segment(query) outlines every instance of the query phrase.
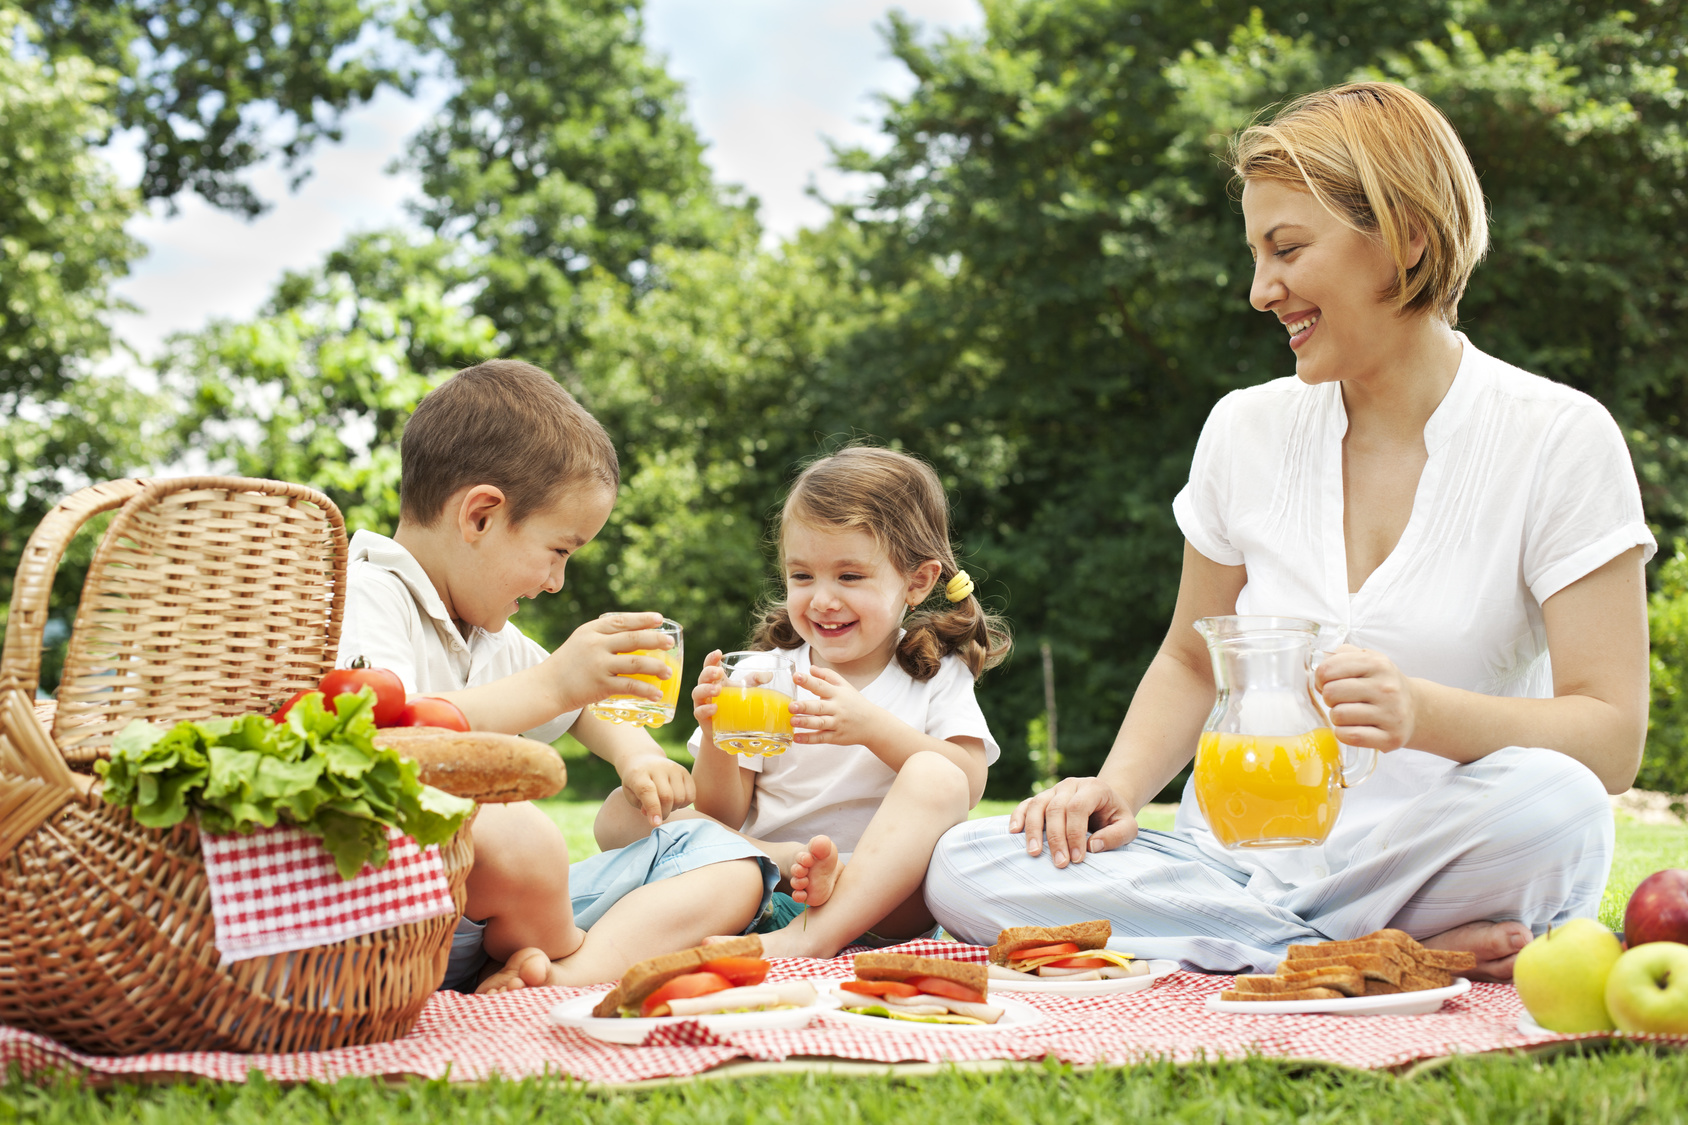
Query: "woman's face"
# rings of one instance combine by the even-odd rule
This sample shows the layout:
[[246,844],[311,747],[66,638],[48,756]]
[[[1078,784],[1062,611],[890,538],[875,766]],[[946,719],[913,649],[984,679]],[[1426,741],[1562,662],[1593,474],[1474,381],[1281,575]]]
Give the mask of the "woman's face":
[[1296,373],[1305,383],[1316,384],[1365,375],[1386,364],[1399,351],[1397,335],[1403,326],[1402,318],[1378,296],[1395,281],[1394,263],[1380,239],[1352,230],[1323,207],[1309,192],[1278,181],[1249,180],[1241,196],[1248,246],[1256,264],[1249,299],[1254,308],[1276,315],[1296,356]]

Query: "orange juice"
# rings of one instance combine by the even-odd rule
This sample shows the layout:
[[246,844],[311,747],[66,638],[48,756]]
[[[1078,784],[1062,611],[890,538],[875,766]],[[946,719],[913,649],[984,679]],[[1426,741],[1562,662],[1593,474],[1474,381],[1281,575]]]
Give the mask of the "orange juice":
[[653,701],[640,696],[614,695],[592,705],[591,712],[598,717],[613,722],[644,726],[659,726],[673,719],[678,699],[682,676],[682,650],[678,646],[668,650],[629,650],[632,654],[658,658],[668,666],[671,675],[665,680],[647,674],[628,674],[626,678],[654,684],[662,691],[662,702]]
[[1203,732],[1196,755],[1194,777],[1197,800],[1216,838],[1227,847],[1284,847],[1323,843],[1335,823],[1342,799],[1340,747],[1330,728],[1318,728],[1299,735],[1275,736]]
[[783,753],[792,744],[793,730],[790,711],[791,697],[769,687],[743,686],[729,683],[724,685],[716,699],[717,710],[712,722],[715,746],[735,753],[768,756]]

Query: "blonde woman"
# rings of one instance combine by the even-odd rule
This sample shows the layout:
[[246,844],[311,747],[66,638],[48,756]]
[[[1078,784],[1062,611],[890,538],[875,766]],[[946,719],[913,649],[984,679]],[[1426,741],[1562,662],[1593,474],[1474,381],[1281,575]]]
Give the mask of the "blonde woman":
[[[1187,543],[1174,618],[1098,777],[1066,779],[1002,819],[959,825],[940,842],[927,880],[927,898],[942,925],[965,940],[989,943],[1000,926],[1111,918],[1119,947],[1216,971],[1270,971],[1288,943],[1354,936],[1391,925],[1434,946],[1475,952],[1478,979],[1509,979],[1516,951],[1547,926],[1596,912],[1612,858],[1613,830],[1607,795],[1628,789],[1640,762],[1647,721],[1648,675],[1643,566],[1654,550],[1625,443],[1608,412],[1590,397],[1485,355],[1453,327],[1465,282],[1487,248],[1486,212],[1475,172],[1454,130],[1428,101],[1398,85],[1359,82],[1309,95],[1239,136],[1233,154],[1254,273],[1250,303],[1283,325],[1296,375],[1227,395],[1211,412],[1174,511]],[[1347,794],[1336,829],[1323,847],[1239,854],[1217,844],[1188,787],[1172,833],[1139,831],[1134,814],[1190,761],[1215,692],[1207,651],[1193,621],[1238,612],[1315,618],[1347,640],[1322,663],[1317,679],[1341,742],[1383,751],[1375,776]]]

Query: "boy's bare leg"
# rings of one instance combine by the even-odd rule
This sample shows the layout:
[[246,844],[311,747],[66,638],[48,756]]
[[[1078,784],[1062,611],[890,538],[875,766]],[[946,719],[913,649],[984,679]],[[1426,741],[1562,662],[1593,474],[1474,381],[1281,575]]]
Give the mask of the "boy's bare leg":
[[[600,848],[605,851],[627,846],[645,837],[652,831],[652,827],[639,811],[627,801],[622,789],[618,788],[607,797],[594,821],[594,836]],[[774,860],[780,871],[783,887],[788,886],[793,874],[793,866],[806,845],[761,840],[746,835],[730,826],[721,825],[749,842]],[[687,819],[714,819],[691,808],[675,809],[664,823]]]
[[828,902],[814,906],[781,930],[763,936],[765,956],[831,957],[862,932],[908,923],[914,911],[910,900],[918,901],[920,913],[925,910],[919,894],[934,847],[943,833],[966,818],[970,805],[967,780],[961,770],[938,753],[922,752],[908,758],[837,881]]
[[563,834],[544,812],[528,802],[482,805],[472,829],[475,852],[474,864],[467,881],[466,916],[476,921],[485,920],[484,949],[492,960],[503,960],[521,948],[536,947],[555,957],[567,957],[579,948],[586,934],[574,924],[568,881],[569,857]]
[[553,962],[540,948],[522,949],[511,956],[503,968],[487,978],[476,991],[484,993],[543,985],[576,986],[604,983],[618,979],[631,963],[698,945],[709,935],[741,932],[754,918],[762,902],[763,884],[759,862],[746,858],[712,864],[634,889],[617,902],[585,934],[585,941],[570,956]]

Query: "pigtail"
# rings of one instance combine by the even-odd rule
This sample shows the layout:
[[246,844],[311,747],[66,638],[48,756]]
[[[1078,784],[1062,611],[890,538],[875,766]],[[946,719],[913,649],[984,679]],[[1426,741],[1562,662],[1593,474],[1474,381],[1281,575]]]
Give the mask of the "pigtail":
[[944,597],[940,580],[934,608],[916,610],[904,622],[905,633],[897,648],[897,661],[915,681],[924,682],[936,674],[945,655],[957,654],[968,667],[975,680],[1005,659],[1012,648],[1011,630],[1005,620],[987,610],[972,592],[959,602],[951,603]]
[[795,649],[804,643],[794,626],[788,609],[783,601],[767,605],[763,608],[749,640],[749,649],[758,651]]

